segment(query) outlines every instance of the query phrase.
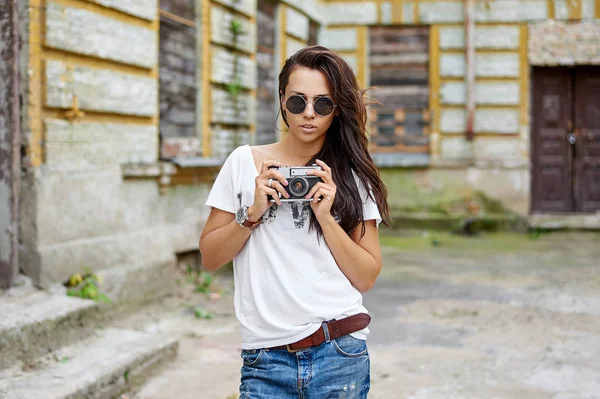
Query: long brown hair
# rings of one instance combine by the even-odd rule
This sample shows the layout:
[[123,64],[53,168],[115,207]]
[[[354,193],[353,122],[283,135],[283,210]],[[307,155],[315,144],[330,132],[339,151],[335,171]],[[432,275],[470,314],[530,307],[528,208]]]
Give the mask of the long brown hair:
[[[360,198],[357,184],[352,172],[356,173],[360,181],[367,190],[369,196],[377,205],[384,224],[390,227],[389,207],[387,200],[387,190],[380,177],[379,171],[375,165],[368,151],[368,140],[366,132],[367,114],[364,95],[366,90],[360,90],[355,76],[348,63],[335,53],[322,46],[310,46],[299,51],[286,60],[279,76],[279,90],[280,96],[284,95],[291,73],[298,67],[304,67],[322,72],[328,81],[332,99],[337,106],[337,114],[326,134],[325,140],[322,148],[306,165],[312,165],[316,159],[321,159],[331,167],[333,179],[337,187],[337,191],[331,212],[339,218],[341,227],[349,234],[363,221],[363,202],[367,198]],[[321,237],[323,231],[311,211],[310,229],[315,228]],[[289,127],[286,116],[280,100],[280,110],[285,123]],[[363,223],[361,237],[365,234],[365,228]]]

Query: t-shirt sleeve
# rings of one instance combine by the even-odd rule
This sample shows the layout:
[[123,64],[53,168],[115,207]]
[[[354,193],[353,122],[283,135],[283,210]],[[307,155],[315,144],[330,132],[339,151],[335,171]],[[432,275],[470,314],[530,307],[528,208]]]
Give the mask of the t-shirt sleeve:
[[236,172],[235,170],[238,164],[237,158],[238,156],[238,151],[236,150],[231,153],[226,160],[218,174],[217,178],[214,182],[207,199],[205,203],[205,206],[217,208],[234,214],[236,210],[235,189],[234,185]]
[[[366,190],[359,178],[355,175],[358,187],[360,197],[363,204],[363,220],[376,220],[377,229],[382,220],[378,207],[375,201],[368,195]],[[372,191],[370,191],[372,196],[373,196]]]

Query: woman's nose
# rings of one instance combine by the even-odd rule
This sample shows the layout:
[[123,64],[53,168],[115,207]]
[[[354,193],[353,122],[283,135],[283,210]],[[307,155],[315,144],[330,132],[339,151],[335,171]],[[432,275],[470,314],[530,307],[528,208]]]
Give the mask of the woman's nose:
[[311,118],[315,116],[314,108],[313,103],[307,102],[304,112],[303,111],[304,116],[309,117]]

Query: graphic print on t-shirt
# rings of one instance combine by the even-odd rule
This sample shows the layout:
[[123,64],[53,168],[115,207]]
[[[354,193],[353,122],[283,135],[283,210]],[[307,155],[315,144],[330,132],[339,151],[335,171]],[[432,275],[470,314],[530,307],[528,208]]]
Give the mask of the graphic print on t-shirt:
[[[270,223],[274,221],[276,217],[278,205],[274,204],[263,214],[262,219],[262,223]],[[242,192],[238,192],[236,196],[238,201],[238,207],[242,207]]]
[[304,202],[300,203],[296,202],[291,202],[292,215],[294,222],[295,227],[298,229],[302,229],[305,225],[305,224],[309,217],[310,213],[310,207],[309,202]]
[[262,223],[270,223],[274,221],[276,217],[277,213],[278,205],[274,204],[270,207],[269,207],[267,211],[263,214],[262,219]]

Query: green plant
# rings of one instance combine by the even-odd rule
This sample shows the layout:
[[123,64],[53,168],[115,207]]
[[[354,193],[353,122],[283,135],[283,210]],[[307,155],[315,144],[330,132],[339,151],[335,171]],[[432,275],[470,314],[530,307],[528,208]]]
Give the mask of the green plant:
[[96,302],[110,303],[112,302],[108,296],[100,291],[100,286],[102,283],[102,277],[95,273],[93,273],[89,267],[85,266],[84,265],[82,273],[76,273],[71,275],[65,283],[63,283],[67,288],[67,295],[69,296],[95,300]]
[[213,317],[211,313],[205,309],[199,306],[196,306],[194,309],[194,314],[197,319],[212,319],[212,317]]
[[186,265],[185,281],[195,286],[194,291],[198,293],[202,293],[207,294],[214,291],[215,287],[213,286],[214,278],[210,272],[194,270],[190,265]]

